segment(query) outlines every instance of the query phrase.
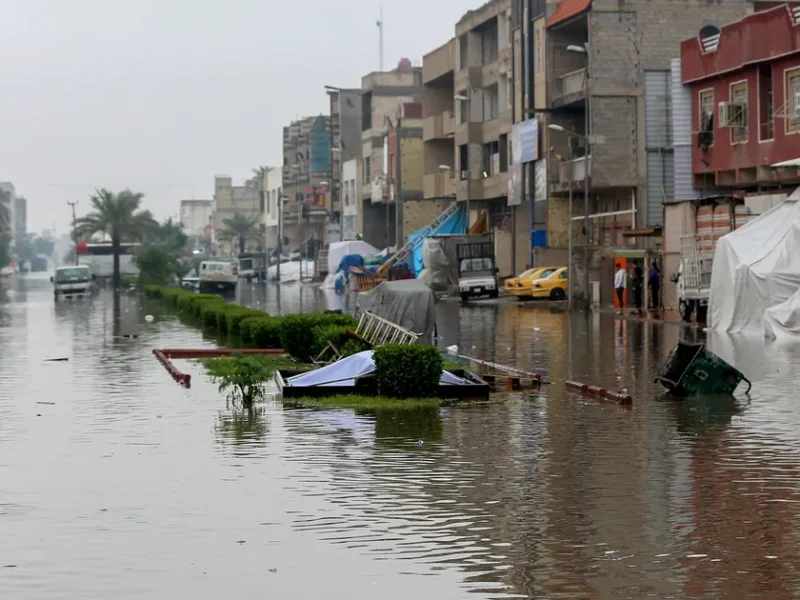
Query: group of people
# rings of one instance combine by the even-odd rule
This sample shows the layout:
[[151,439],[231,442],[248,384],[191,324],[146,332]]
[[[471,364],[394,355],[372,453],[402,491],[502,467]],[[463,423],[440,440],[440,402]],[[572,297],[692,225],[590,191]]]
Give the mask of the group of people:
[[[616,263],[614,285],[619,305],[619,314],[623,313],[625,306],[625,297],[624,293],[627,286],[627,277],[631,278],[630,284],[636,314],[642,314],[644,278],[643,269],[636,263],[628,265],[628,269],[623,269],[621,263]],[[649,289],[649,308],[658,310],[660,302],[660,295],[661,275],[657,264],[653,262],[647,278],[647,285]]]

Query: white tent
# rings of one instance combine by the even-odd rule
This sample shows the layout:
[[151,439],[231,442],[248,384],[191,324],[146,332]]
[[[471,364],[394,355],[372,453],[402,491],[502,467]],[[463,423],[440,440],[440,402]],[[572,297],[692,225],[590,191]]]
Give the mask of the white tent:
[[763,320],[763,332],[765,337],[781,340],[785,340],[792,339],[796,340],[800,339],[800,287],[798,291],[785,301],[769,308],[765,312]]
[[365,257],[377,255],[379,250],[367,242],[356,240],[352,241],[334,242],[329,245],[328,252],[328,273],[335,273],[343,257],[347,255],[356,254]]
[[761,332],[763,318],[767,309],[788,300],[800,287],[800,187],[787,200],[736,230],[722,237],[717,243],[713,263],[709,304],[709,326],[716,330],[731,332]]

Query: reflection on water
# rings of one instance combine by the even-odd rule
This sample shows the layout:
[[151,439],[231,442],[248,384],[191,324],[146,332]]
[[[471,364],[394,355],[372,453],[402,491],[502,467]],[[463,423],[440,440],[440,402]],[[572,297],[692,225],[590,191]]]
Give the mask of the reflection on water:
[[[754,384],[750,397],[672,400],[652,379],[677,340],[703,340],[703,331],[615,320],[611,315],[567,315],[533,303],[465,306],[445,301],[436,306],[442,345],[458,344],[465,354],[541,373],[553,383],[534,396],[513,396],[500,404],[398,414],[284,409],[272,400],[248,409],[228,405],[196,362],[180,362],[194,379],[190,391],[176,385],[150,354],[154,347],[211,347],[218,341],[181,323],[161,305],[103,293],[87,302],[55,304],[47,280],[22,278],[0,293],[0,564],[0,597],[71,598],[161,597],[188,593],[197,598],[215,598],[235,590],[242,597],[315,597],[343,588],[351,598],[465,597],[628,598],[800,598],[798,542],[800,413],[792,378],[800,347],[765,345],[759,340],[710,337],[709,348],[744,371]],[[352,301],[310,286],[241,286],[238,301],[278,313],[352,306]],[[621,408],[567,392],[562,383],[567,378],[628,390],[635,398],[633,408]],[[53,357],[69,357],[69,362],[44,362]]]

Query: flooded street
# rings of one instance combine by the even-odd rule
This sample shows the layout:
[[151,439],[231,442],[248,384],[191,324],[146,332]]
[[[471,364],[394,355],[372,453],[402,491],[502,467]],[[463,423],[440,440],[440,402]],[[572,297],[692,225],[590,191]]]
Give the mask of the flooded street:
[[[112,294],[104,292],[90,301],[55,303],[46,277],[27,277],[0,291],[0,598],[265,598],[308,598],[331,594],[351,598],[800,598],[800,421],[794,367],[800,359],[800,347],[765,346],[761,340],[710,338],[709,348],[742,370],[754,382],[750,398],[671,401],[653,381],[655,372],[681,335],[693,340],[704,333],[674,326],[615,320],[613,315],[572,316],[534,304],[461,305],[444,301],[437,306],[441,347],[457,344],[465,354],[541,373],[553,384],[495,405],[442,409],[439,413],[366,415],[286,409],[271,400],[249,411],[230,407],[195,362],[177,363],[194,377],[192,389],[179,388],[151,354],[156,347],[212,347],[216,344],[163,309],[132,296],[121,297],[116,327]],[[315,286],[241,286],[238,300],[275,314],[349,306]],[[596,402],[564,390],[564,379],[627,390],[635,397],[632,408]]]

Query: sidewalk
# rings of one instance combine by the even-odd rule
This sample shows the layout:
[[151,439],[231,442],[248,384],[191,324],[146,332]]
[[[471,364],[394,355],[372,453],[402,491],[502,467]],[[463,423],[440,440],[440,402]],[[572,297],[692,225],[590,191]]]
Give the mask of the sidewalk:
[[632,309],[626,309],[623,315],[616,315],[616,309],[602,309],[602,312],[614,312],[617,319],[626,320],[652,322],[656,322],[665,324],[686,326],[698,328],[704,328],[707,324],[694,322],[684,322],[681,317],[678,309],[669,309],[649,310],[643,311],[641,315],[636,315]]

